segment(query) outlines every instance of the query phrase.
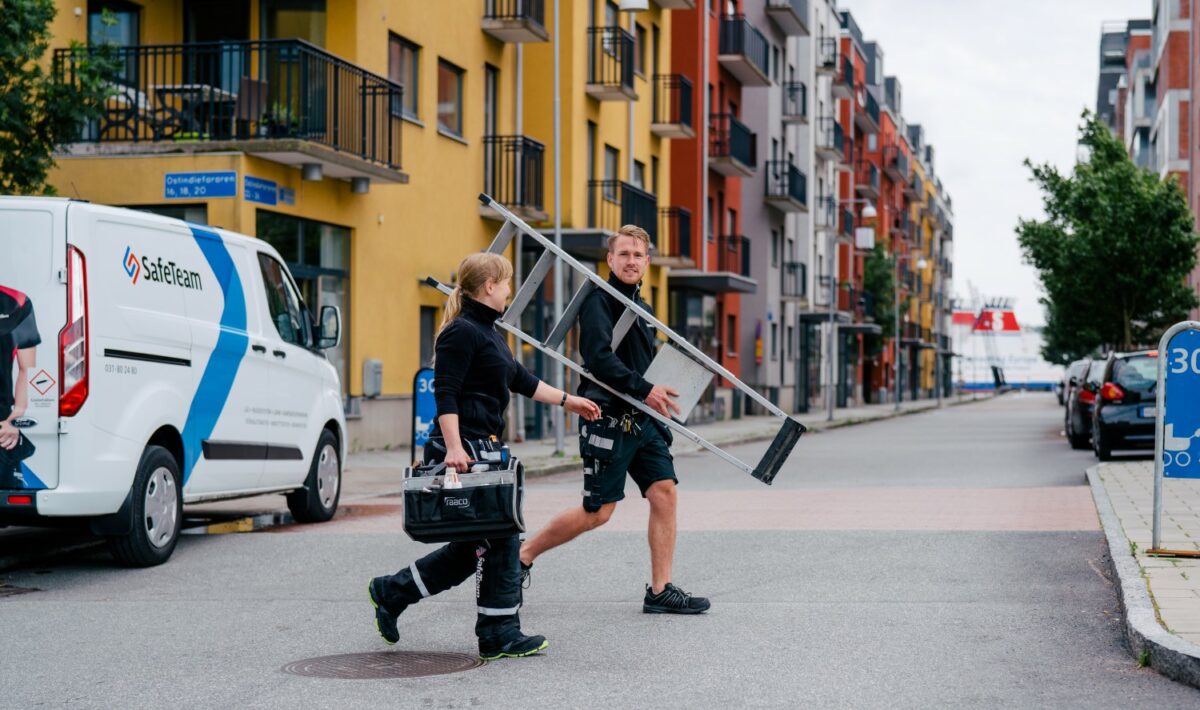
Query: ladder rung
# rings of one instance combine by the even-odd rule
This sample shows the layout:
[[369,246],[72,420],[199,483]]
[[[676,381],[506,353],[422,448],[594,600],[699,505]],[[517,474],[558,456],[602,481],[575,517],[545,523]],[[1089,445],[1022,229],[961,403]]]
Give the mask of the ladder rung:
[[555,261],[556,257],[552,250],[546,249],[530,271],[527,277],[512,300],[502,319],[505,322],[515,326],[519,324],[521,314],[531,301],[539,287]]
[[615,352],[618,346],[635,322],[638,316],[632,307],[626,307],[620,318],[614,326],[612,335],[611,348]]
[[555,349],[560,345],[573,326],[584,301],[596,288],[595,284],[589,280],[585,280],[566,307],[562,317],[552,330],[550,334],[543,343],[544,346]]
[[[518,229],[517,225],[507,219],[499,231],[487,251],[494,254],[503,254],[515,235]],[[516,255],[515,258],[520,258],[520,255]]]

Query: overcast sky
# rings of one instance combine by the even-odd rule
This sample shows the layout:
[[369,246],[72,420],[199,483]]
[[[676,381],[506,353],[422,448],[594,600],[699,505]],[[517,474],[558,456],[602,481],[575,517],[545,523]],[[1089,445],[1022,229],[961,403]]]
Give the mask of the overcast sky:
[[969,297],[969,281],[985,296],[1015,297],[1018,317],[1026,324],[1045,322],[1036,272],[1023,263],[1014,230],[1018,218],[1041,218],[1041,199],[1021,161],[1050,162],[1068,171],[1074,163],[1078,121],[1084,107],[1094,109],[1098,75],[1100,26],[1103,21],[1150,17],[1152,0],[842,0],[838,8],[851,11],[867,40],[879,41],[884,54],[884,73],[900,78],[904,116],[909,123],[920,123],[935,151],[935,170],[952,199],[955,217],[954,280],[957,296]]

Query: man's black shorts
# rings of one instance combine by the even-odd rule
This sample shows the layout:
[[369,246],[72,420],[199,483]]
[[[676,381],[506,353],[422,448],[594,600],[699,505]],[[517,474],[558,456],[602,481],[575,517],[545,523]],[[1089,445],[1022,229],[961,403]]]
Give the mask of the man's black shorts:
[[650,485],[658,481],[667,480],[677,483],[669,446],[658,425],[643,417],[626,433],[619,418],[602,417],[595,422],[580,424],[580,451],[584,466],[583,508],[593,512],[605,504],[624,499],[625,477],[627,473],[636,482],[644,498]]

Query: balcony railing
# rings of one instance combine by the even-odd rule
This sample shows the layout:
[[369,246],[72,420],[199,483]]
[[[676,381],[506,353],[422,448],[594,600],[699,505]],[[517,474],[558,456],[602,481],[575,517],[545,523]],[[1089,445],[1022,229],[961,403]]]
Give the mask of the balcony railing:
[[770,46],[763,34],[741,15],[726,15],[721,18],[719,32],[719,58],[724,66],[744,84],[762,86],[770,84]]
[[[106,100],[100,120],[86,127],[81,140],[99,142],[214,142],[259,139],[295,139],[316,143],[398,171],[401,165],[401,86],[350,63],[304,41],[291,39],[109,47],[123,72],[111,82],[112,95]],[[54,74],[69,84],[77,81],[78,60],[95,49],[58,49],[54,55]]]
[[694,136],[693,121],[693,84],[687,77],[679,74],[660,74],[654,76],[653,111],[652,131],[663,137],[674,137],[685,138]]
[[523,136],[484,135],[484,191],[506,207],[523,214],[527,218],[544,219],[544,146],[539,141]]
[[918,199],[922,197],[924,192],[924,183],[919,174],[912,173],[911,179],[906,185],[906,190],[910,198]]
[[845,155],[845,142],[843,130],[839,121],[834,116],[824,116],[819,119],[816,141],[816,150],[822,153],[827,157],[840,157]]
[[750,248],[749,239],[742,235],[720,235],[717,241],[717,270],[741,275],[746,277],[750,277]]
[[854,214],[852,210],[843,207],[842,213],[841,230],[843,235],[848,236],[853,235],[854,225]]
[[880,107],[877,100],[871,91],[863,89],[862,93],[864,97],[864,104],[861,111],[855,113],[858,125],[865,131],[871,133],[878,132],[880,124]]
[[768,0],[766,4],[766,11],[785,33],[795,36],[805,36],[809,35],[808,24],[808,0]]
[[817,70],[823,73],[832,73],[836,71],[838,64],[837,62],[839,54],[839,40],[835,37],[824,37],[819,39],[817,47]]
[[836,97],[843,98],[851,98],[855,83],[855,71],[853,63],[849,56],[842,56],[840,59],[840,69],[835,76],[831,87]]
[[548,40],[548,33],[545,27],[545,0],[485,0],[481,26],[484,31],[502,41],[509,42],[543,42]]
[[785,82],[782,86],[783,92],[782,119],[786,122],[802,123],[807,121],[807,86],[802,82]]
[[806,298],[807,279],[806,274],[806,263],[794,261],[787,261],[782,264],[781,274],[782,278],[781,293],[784,298]]
[[892,230],[893,234],[901,239],[907,239],[910,233],[911,221],[908,210],[904,209],[899,212],[892,220]]
[[658,256],[678,257],[688,259],[692,258],[692,225],[690,209],[682,207],[667,207],[659,209],[659,240],[655,245],[659,250]]
[[637,98],[634,89],[634,63],[633,59],[634,37],[621,27],[590,27],[588,31],[589,43],[587,93],[598,100],[632,100]]
[[652,244],[656,244],[659,219],[656,196],[620,180],[591,180],[589,184],[589,219],[591,227],[615,233],[624,224],[632,224],[642,227],[650,235]]
[[767,161],[765,174],[766,184],[765,196],[768,201],[789,212],[807,210],[807,195],[806,176],[798,167],[787,161],[775,160]]
[[747,126],[736,119],[732,114],[724,113],[710,115],[709,154],[711,159],[732,161],[752,172],[756,167],[756,136]]
[[880,190],[880,174],[878,169],[875,164],[869,161],[859,161],[856,173],[855,187],[858,193],[866,197],[878,197]]
[[910,172],[908,157],[899,146],[895,145],[885,146],[883,157],[884,169],[890,178],[901,183],[908,183]]
[[837,228],[838,224],[838,214],[837,199],[832,195],[822,195],[817,198],[816,211],[815,227],[819,229],[827,229],[832,230]]

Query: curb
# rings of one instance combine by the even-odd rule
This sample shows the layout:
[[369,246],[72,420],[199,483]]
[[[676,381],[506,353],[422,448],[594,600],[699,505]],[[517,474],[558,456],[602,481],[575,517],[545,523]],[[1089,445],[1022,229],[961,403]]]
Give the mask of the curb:
[[1110,562],[1119,584],[1118,598],[1123,618],[1123,630],[1132,655],[1139,662],[1178,682],[1200,687],[1200,645],[1186,641],[1168,632],[1160,623],[1140,565],[1130,551],[1130,543],[1112,506],[1100,477],[1099,465],[1088,468],[1086,472],[1100,520],[1109,545]]

